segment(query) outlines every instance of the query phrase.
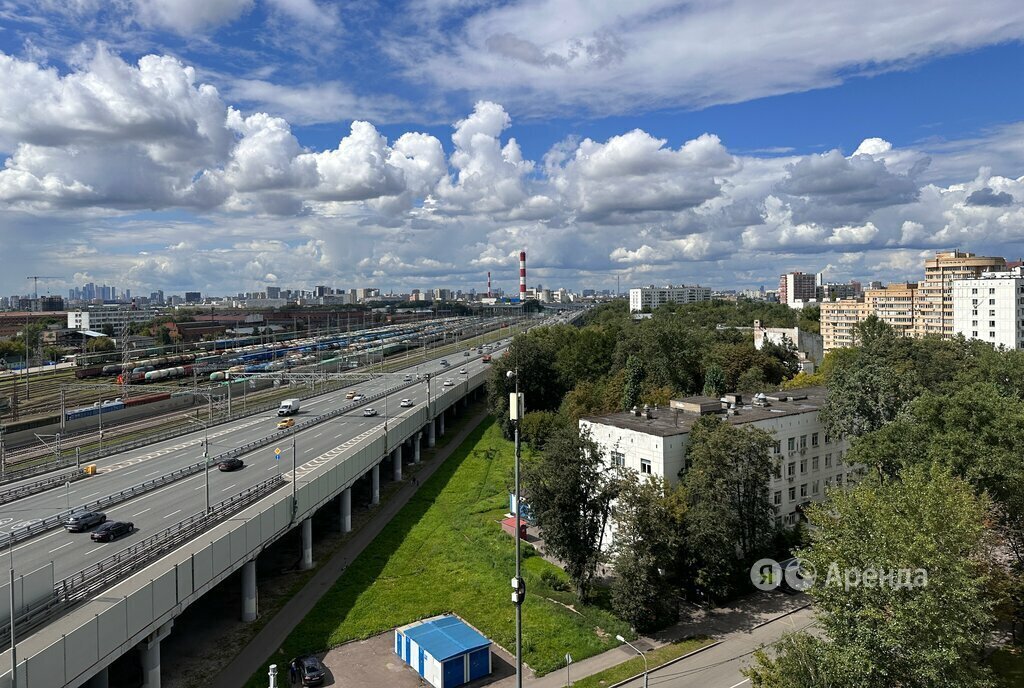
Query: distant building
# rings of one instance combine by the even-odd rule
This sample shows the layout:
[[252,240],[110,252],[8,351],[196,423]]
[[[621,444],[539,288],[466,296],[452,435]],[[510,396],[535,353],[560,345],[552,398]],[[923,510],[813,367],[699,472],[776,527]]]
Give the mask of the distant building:
[[666,303],[685,304],[712,300],[712,289],[696,285],[692,286],[680,285],[676,286],[670,285],[663,287],[650,286],[641,288],[633,288],[629,290],[630,306],[630,312],[638,312],[646,308],[653,310]]
[[782,345],[787,339],[796,349],[801,372],[813,374],[823,359],[823,340],[822,335],[805,331],[798,328],[769,328],[762,326],[761,321],[755,319],[753,331],[755,348],[759,350],[764,346],[765,342],[771,342],[777,345]]
[[803,508],[810,503],[822,500],[829,488],[842,486],[857,479],[858,470],[843,463],[849,448],[848,440],[828,437],[817,416],[827,394],[824,386],[803,389],[758,396],[746,403],[740,395],[727,395],[725,401],[707,397],[691,397],[672,401],[669,408],[649,408],[580,419],[580,430],[588,430],[601,449],[609,465],[628,468],[642,475],[657,475],[670,484],[676,484],[691,466],[687,453],[690,430],[697,419],[704,415],[717,414],[732,425],[750,425],[767,431],[776,439],[772,453],[776,469],[769,481],[769,497],[775,509],[776,524],[793,525],[800,519]]
[[202,302],[201,292],[185,292],[184,299],[186,303],[193,304],[197,304]]
[[954,333],[953,290],[954,281],[980,277],[984,272],[1001,272],[1006,270],[1006,263],[1003,257],[986,257],[959,251],[937,252],[935,258],[925,260],[925,279],[919,283],[915,303],[915,336],[923,336],[931,334],[940,336],[944,339],[951,339]]
[[127,323],[135,323],[148,322],[158,315],[152,311],[132,310],[126,307],[116,306],[100,306],[85,310],[71,311],[67,312],[67,325],[68,329],[101,331],[106,324],[113,327],[116,335],[120,333],[120,329]]
[[266,294],[265,298],[270,299],[279,299],[281,296],[281,288],[276,286],[267,286],[265,294]]
[[780,303],[792,306],[797,302],[804,302],[814,300],[817,296],[817,275],[800,272],[790,272],[780,276],[778,295]]
[[1024,349],[1024,268],[1017,267],[1009,271],[982,273],[979,278],[953,281],[953,314],[954,332],[970,339],[978,339],[1006,349]]

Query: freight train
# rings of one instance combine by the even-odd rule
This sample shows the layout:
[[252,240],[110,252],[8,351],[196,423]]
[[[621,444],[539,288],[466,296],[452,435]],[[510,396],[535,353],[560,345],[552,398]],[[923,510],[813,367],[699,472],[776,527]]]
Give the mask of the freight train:
[[[148,366],[150,370],[179,366],[192,363],[196,358],[194,354],[181,354],[136,360],[130,363],[133,373],[140,369]],[[75,378],[82,379],[103,376],[118,376],[122,374],[124,367],[122,363],[75,368]]]

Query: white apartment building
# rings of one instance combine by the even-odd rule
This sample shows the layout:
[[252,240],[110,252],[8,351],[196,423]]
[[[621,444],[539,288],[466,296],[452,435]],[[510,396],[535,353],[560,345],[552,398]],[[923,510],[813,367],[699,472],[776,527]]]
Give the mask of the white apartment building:
[[1024,348],[1024,269],[1018,267],[1006,272],[985,272],[977,279],[959,279],[953,281],[953,319],[954,331],[970,339],[979,339],[995,346],[1010,349]]
[[660,476],[670,484],[676,484],[689,465],[686,453],[690,428],[700,416],[715,413],[733,425],[749,425],[766,430],[774,436],[775,473],[770,480],[769,497],[774,505],[777,525],[791,525],[797,523],[803,506],[823,499],[829,488],[842,486],[856,479],[860,471],[844,463],[849,447],[848,440],[835,440],[826,434],[818,418],[818,412],[825,400],[826,391],[823,386],[759,396],[745,405],[740,395],[727,395],[727,401],[706,397],[693,397],[672,401],[670,407],[641,410],[635,413],[625,412],[580,419],[580,430],[588,430],[601,448],[610,464],[625,467],[643,474]]
[[630,307],[630,312],[641,312],[646,306],[652,310],[666,303],[685,304],[703,301],[710,301],[712,296],[711,288],[681,285],[676,286],[670,285],[663,287],[657,287],[651,285],[647,287],[633,288],[629,289]]
[[148,322],[158,315],[157,311],[134,310],[118,307],[100,307],[87,310],[71,311],[67,312],[67,327],[70,329],[99,331],[105,325],[111,325],[114,329],[116,334],[120,334],[120,330],[127,322]]

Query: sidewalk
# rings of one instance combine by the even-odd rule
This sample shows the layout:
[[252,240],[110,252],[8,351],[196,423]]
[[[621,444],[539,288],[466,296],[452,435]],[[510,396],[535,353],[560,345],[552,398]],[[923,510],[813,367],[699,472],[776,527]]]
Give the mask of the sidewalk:
[[[282,607],[247,645],[208,684],[210,688],[236,688],[261,669],[265,672],[267,659],[275,653],[288,635],[310,612],[323,595],[329,590],[344,570],[375,538],[409,500],[417,490],[487,416],[487,411],[482,411],[473,416],[432,459],[425,459],[416,475],[418,484],[414,486],[407,475],[402,486],[358,531],[354,531],[351,538],[335,552],[331,559],[321,566],[304,587]],[[285,684],[287,681],[287,667],[284,667]]]

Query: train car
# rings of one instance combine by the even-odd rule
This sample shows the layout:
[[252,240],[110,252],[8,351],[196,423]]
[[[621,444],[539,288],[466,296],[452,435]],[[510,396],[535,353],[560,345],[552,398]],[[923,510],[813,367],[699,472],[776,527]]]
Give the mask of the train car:
[[76,409],[66,412],[66,420],[72,420],[93,416],[96,416],[102,413],[107,413],[125,408],[125,404],[119,399],[112,401],[106,401],[92,405],[94,406]]
[[136,397],[130,397],[126,400],[123,403],[125,407],[129,407],[147,404],[168,399],[172,396],[166,392],[162,393],[149,394]]
[[104,366],[91,366],[93,367],[77,368],[74,370],[76,379],[84,379],[101,376]]

